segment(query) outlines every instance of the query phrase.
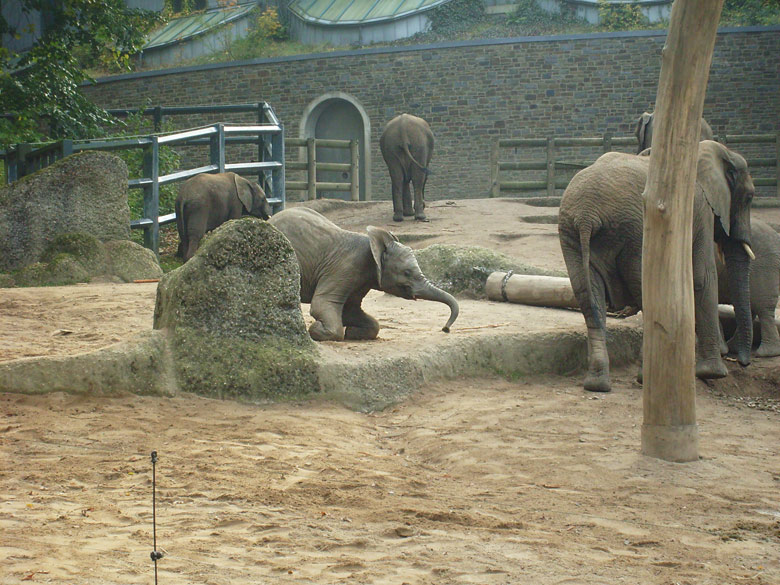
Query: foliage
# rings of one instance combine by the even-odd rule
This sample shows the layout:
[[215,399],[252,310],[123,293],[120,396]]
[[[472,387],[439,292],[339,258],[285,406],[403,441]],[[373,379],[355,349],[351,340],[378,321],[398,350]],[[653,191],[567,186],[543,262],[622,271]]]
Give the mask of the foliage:
[[598,0],[599,22],[599,26],[602,30],[611,31],[616,31],[640,29],[647,28],[648,20],[637,5],[626,3],[612,3],[605,0]]
[[[152,12],[127,8],[124,0],[70,0],[66,2],[52,2],[45,0],[19,0],[22,15],[28,15],[39,10],[46,16],[46,27],[29,50],[23,53],[0,47],[0,112],[14,113],[0,122],[0,149],[11,143],[42,139],[46,136],[76,138],[95,135],[101,126],[113,122],[106,112],[86,99],[79,91],[79,84],[90,79],[76,56],[86,51],[96,55],[104,55],[104,62],[128,69],[131,55],[136,52],[144,39],[145,33],[159,17]],[[19,35],[17,23],[0,14],[0,34]],[[48,128],[41,127],[41,119],[48,121]]]
[[535,35],[556,33],[560,32],[566,27],[580,27],[588,25],[585,20],[577,17],[573,7],[561,5],[561,13],[555,13],[545,10],[538,4],[537,0],[521,0],[517,4],[515,11],[509,14],[506,19],[506,23],[511,27],[518,29],[518,32],[524,35]]
[[726,24],[733,26],[774,25],[780,24],[780,0],[725,0],[721,15],[721,25]]
[[452,1],[439,6],[435,8],[428,13],[431,23],[431,30],[436,33],[452,33],[465,30],[484,19],[485,13],[485,8],[483,0],[452,0]]

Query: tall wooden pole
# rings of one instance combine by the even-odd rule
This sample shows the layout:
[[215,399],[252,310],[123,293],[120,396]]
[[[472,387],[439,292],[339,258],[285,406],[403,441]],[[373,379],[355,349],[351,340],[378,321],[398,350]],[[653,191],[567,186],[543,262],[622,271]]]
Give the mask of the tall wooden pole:
[[642,453],[671,461],[690,461],[698,459],[698,434],[695,411],[695,343],[692,256],[692,223],[699,126],[716,34],[723,0],[674,0],[668,34],[662,54],[662,64],[654,116],[654,128],[648,176],[644,194],[645,208],[642,279],[644,337],[643,346],[644,375],[642,445]]

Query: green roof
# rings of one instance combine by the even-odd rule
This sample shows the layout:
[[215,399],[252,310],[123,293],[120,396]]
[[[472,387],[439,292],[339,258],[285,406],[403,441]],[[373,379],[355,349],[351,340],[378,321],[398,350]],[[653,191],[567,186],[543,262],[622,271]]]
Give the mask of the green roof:
[[143,49],[155,48],[177,43],[207,32],[221,25],[242,17],[256,6],[256,1],[228,8],[218,8],[195,14],[173,19],[161,29],[151,34]]
[[324,24],[358,24],[382,21],[392,20],[427,10],[451,0],[293,0],[289,5],[289,9],[300,18],[306,21]]

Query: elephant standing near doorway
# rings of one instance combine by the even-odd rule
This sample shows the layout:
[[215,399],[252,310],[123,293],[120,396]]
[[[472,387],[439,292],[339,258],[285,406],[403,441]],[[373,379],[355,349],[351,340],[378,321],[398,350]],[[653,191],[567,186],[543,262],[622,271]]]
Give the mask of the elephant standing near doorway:
[[268,220],[272,212],[264,191],[258,184],[231,172],[215,174],[203,173],[190,178],[181,185],[175,204],[177,228],[180,240],[177,255],[186,261],[194,255],[205,233],[212,230],[231,219],[236,219],[245,214]]
[[270,223],[287,237],[295,251],[300,267],[300,294],[302,303],[311,303],[310,313],[316,321],[309,328],[310,335],[315,341],[368,340],[377,338],[380,327],[376,319],[364,312],[361,306],[363,298],[372,288],[410,300],[431,300],[447,304],[450,308],[450,316],[443,329],[446,333],[459,314],[458,302],[448,293],[432,285],[421,271],[412,250],[399,242],[393,234],[383,229],[371,226],[367,227],[367,235],[341,229],[319,213],[304,207],[296,207],[279,212],[271,218]]
[[[775,312],[780,294],[780,234],[768,224],[753,218],[751,224],[752,247],[755,257],[750,266],[750,304],[752,316],[759,319],[760,343],[755,352],[756,357],[771,357],[780,355],[780,336],[775,320]],[[727,285],[728,275],[725,263],[718,257],[719,302],[723,304],[733,304]],[[735,339],[731,338],[727,345],[729,351],[736,352]]]
[[[425,213],[424,190],[429,172],[428,167],[433,153],[434,137],[430,126],[424,119],[404,113],[389,121],[380,139],[380,150],[389,170],[392,186],[393,212],[393,220],[398,222],[403,221],[404,216],[414,216],[416,220],[427,221]],[[414,189],[414,203],[413,208],[410,186],[410,181]]]
[[[588,335],[588,371],[583,385],[588,391],[610,391],[609,364],[606,342],[606,311],[620,311],[632,306],[638,311],[642,306],[643,192],[647,178],[650,157],[614,152],[603,154],[593,165],[577,173],[563,194],[559,215],[559,239],[571,283],[587,325]],[[701,378],[725,377],[728,373],[721,357],[718,312],[718,285],[715,244],[722,248],[728,268],[730,292],[734,303],[737,326],[735,343],[739,362],[744,365],[749,364],[752,333],[749,292],[750,244],[750,205],[755,192],[745,158],[714,141],[701,141],[698,146],[697,176],[693,215],[692,251],[696,331],[698,342],[696,375]],[[662,273],[649,278],[665,278]]]
[[[653,128],[653,124],[654,112],[644,112],[636,121],[635,135],[638,142],[638,147],[637,154],[646,149],[651,147]],[[703,118],[700,119],[700,133],[699,140],[712,140],[714,135],[709,123]]]

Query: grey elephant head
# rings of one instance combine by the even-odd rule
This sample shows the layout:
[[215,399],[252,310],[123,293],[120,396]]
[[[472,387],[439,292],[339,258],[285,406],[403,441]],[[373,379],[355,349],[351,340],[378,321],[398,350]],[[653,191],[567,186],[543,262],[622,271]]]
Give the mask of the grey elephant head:
[[448,333],[450,327],[459,314],[459,307],[457,301],[448,293],[433,285],[423,274],[411,248],[400,243],[394,234],[386,230],[372,226],[367,226],[372,254],[376,263],[379,289],[390,294],[410,300],[422,299],[441,302],[446,304],[450,307],[451,313],[449,318],[442,330]]
[[257,183],[248,180],[234,173],[234,180],[236,188],[237,196],[245,210],[247,214],[267,220],[271,216],[272,212],[271,206],[268,202],[264,191]]
[[750,306],[749,275],[750,263],[755,257],[751,248],[751,204],[755,191],[745,158],[713,140],[700,141],[697,168],[697,183],[716,217],[714,234],[716,242],[723,253],[728,273],[728,286],[734,306],[737,328],[735,339],[739,363],[749,365],[753,330]]
[[[644,112],[636,121],[635,135],[638,142],[637,154],[642,153],[645,149],[650,148],[652,141],[654,112]],[[700,131],[699,140],[711,140],[713,137],[713,130],[705,119],[701,117],[700,124]]]

